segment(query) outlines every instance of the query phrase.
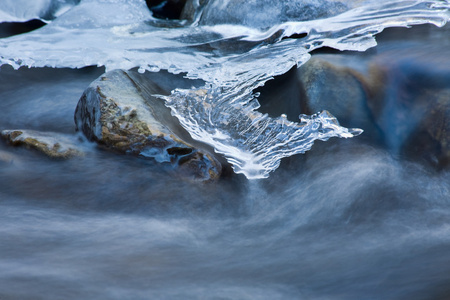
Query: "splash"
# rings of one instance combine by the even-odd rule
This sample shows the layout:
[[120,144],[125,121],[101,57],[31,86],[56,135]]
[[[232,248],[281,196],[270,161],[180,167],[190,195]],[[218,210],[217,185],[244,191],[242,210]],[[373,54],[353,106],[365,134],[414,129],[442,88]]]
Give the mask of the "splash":
[[62,67],[79,68],[90,65],[105,66],[107,70],[138,68],[140,72],[165,69],[172,73],[186,73],[187,78],[204,80],[207,84],[198,90],[174,90],[171,96],[163,97],[184,128],[196,139],[211,145],[228,159],[236,171],[250,178],[265,178],[278,167],[281,158],[308,151],[315,140],[326,140],[331,137],[351,137],[360,134],[361,130],[344,128],[327,112],[308,117],[300,116],[299,122],[291,122],[282,117],[272,118],[257,111],[259,105],[253,91],[275,76],[286,73],[294,65],[300,66],[308,60],[312,50],[325,46],[341,50],[363,51],[376,45],[374,36],[385,28],[430,23],[441,27],[450,19],[450,3],[446,1],[375,1],[367,0],[341,1],[331,0],[318,2],[307,0],[276,1],[261,0],[256,7],[252,1],[245,3],[236,0],[218,1],[189,1],[194,12],[184,20],[167,21],[154,19],[143,0],[83,0],[46,26],[34,32],[0,40],[0,63],[12,65],[16,69],[22,66],[35,67]]

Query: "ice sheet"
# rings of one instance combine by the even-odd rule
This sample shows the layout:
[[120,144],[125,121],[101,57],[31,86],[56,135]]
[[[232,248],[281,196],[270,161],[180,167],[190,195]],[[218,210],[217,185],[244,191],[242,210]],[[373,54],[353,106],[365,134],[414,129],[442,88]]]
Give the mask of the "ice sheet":
[[80,0],[6,0],[2,0],[0,7],[0,22],[24,22],[33,19],[40,19],[43,21],[50,21],[61,15],[72,7],[80,2]]

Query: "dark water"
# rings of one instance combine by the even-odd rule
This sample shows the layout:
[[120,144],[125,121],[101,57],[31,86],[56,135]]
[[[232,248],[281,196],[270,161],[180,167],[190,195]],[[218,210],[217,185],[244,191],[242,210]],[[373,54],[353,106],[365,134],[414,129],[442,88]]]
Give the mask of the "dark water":
[[[198,184],[178,176],[168,167],[146,160],[113,154],[93,148],[85,157],[62,161],[51,160],[34,151],[11,147],[0,141],[0,299],[401,299],[450,299],[450,172],[437,172],[426,165],[405,159],[363,137],[317,143],[308,154],[283,160],[282,167],[267,180],[249,181],[239,175],[226,178],[215,184]],[[0,72],[0,129],[22,128],[70,133],[74,130],[73,113],[79,97],[86,86],[102,73],[102,69],[88,68],[80,70],[30,69],[13,70],[4,66]],[[422,27],[409,36],[431,47],[436,31],[426,35],[427,27]],[[380,39],[386,41],[379,48],[393,51],[399,46],[388,43],[403,36],[402,30],[388,32]],[[354,54],[355,60],[364,55],[378,55],[375,50],[365,54]],[[445,30],[437,45],[445,44]]]

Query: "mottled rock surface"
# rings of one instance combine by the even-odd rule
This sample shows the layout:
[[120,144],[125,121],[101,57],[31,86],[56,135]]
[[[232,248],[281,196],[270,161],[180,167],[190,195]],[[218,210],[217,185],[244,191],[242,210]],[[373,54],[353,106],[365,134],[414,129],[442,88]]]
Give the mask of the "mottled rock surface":
[[83,156],[83,151],[79,145],[78,145],[76,136],[51,132],[42,132],[31,130],[3,130],[0,135],[10,143],[15,146],[23,146],[37,150],[52,158],[65,159],[77,156]]
[[185,173],[199,180],[214,180],[219,178],[222,168],[220,162],[209,152],[184,140],[181,127],[177,124],[177,120],[170,115],[170,111],[159,98],[152,96],[156,94],[161,94],[166,91],[146,75],[133,71],[114,70],[103,75],[91,84],[82,95],[75,112],[75,121],[77,129],[81,131],[91,140],[106,148],[122,153],[130,154],[154,159],[159,162],[166,162],[171,163],[178,168],[181,173]]

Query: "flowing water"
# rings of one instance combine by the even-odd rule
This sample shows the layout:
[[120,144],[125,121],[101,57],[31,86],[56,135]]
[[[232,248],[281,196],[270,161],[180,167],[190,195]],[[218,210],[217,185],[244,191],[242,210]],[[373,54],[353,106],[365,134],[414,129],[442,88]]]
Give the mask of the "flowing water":
[[[405,159],[363,136],[316,142],[311,151],[281,160],[281,166],[266,179],[249,180],[243,175],[229,175],[215,184],[199,184],[177,175],[170,167],[152,161],[103,151],[87,143],[85,157],[62,161],[49,159],[36,152],[21,148],[14,148],[0,141],[0,299],[344,299],[450,299],[450,173],[446,170],[438,172],[423,164]],[[0,129],[23,128],[72,134],[74,130],[73,113],[81,93],[95,79],[104,72],[104,68],[86,67],[78,70],[46,68],[15,69],[2,65],[0,72]],[[380,37],[380,51],[394,50],[413,41],[426,42],[427,51],[448,45],[448,26],[442,29],[433,26],[401,31],[389,31]],[[356,61],[363,56],[377,53],[361,53],[347,56]]]

